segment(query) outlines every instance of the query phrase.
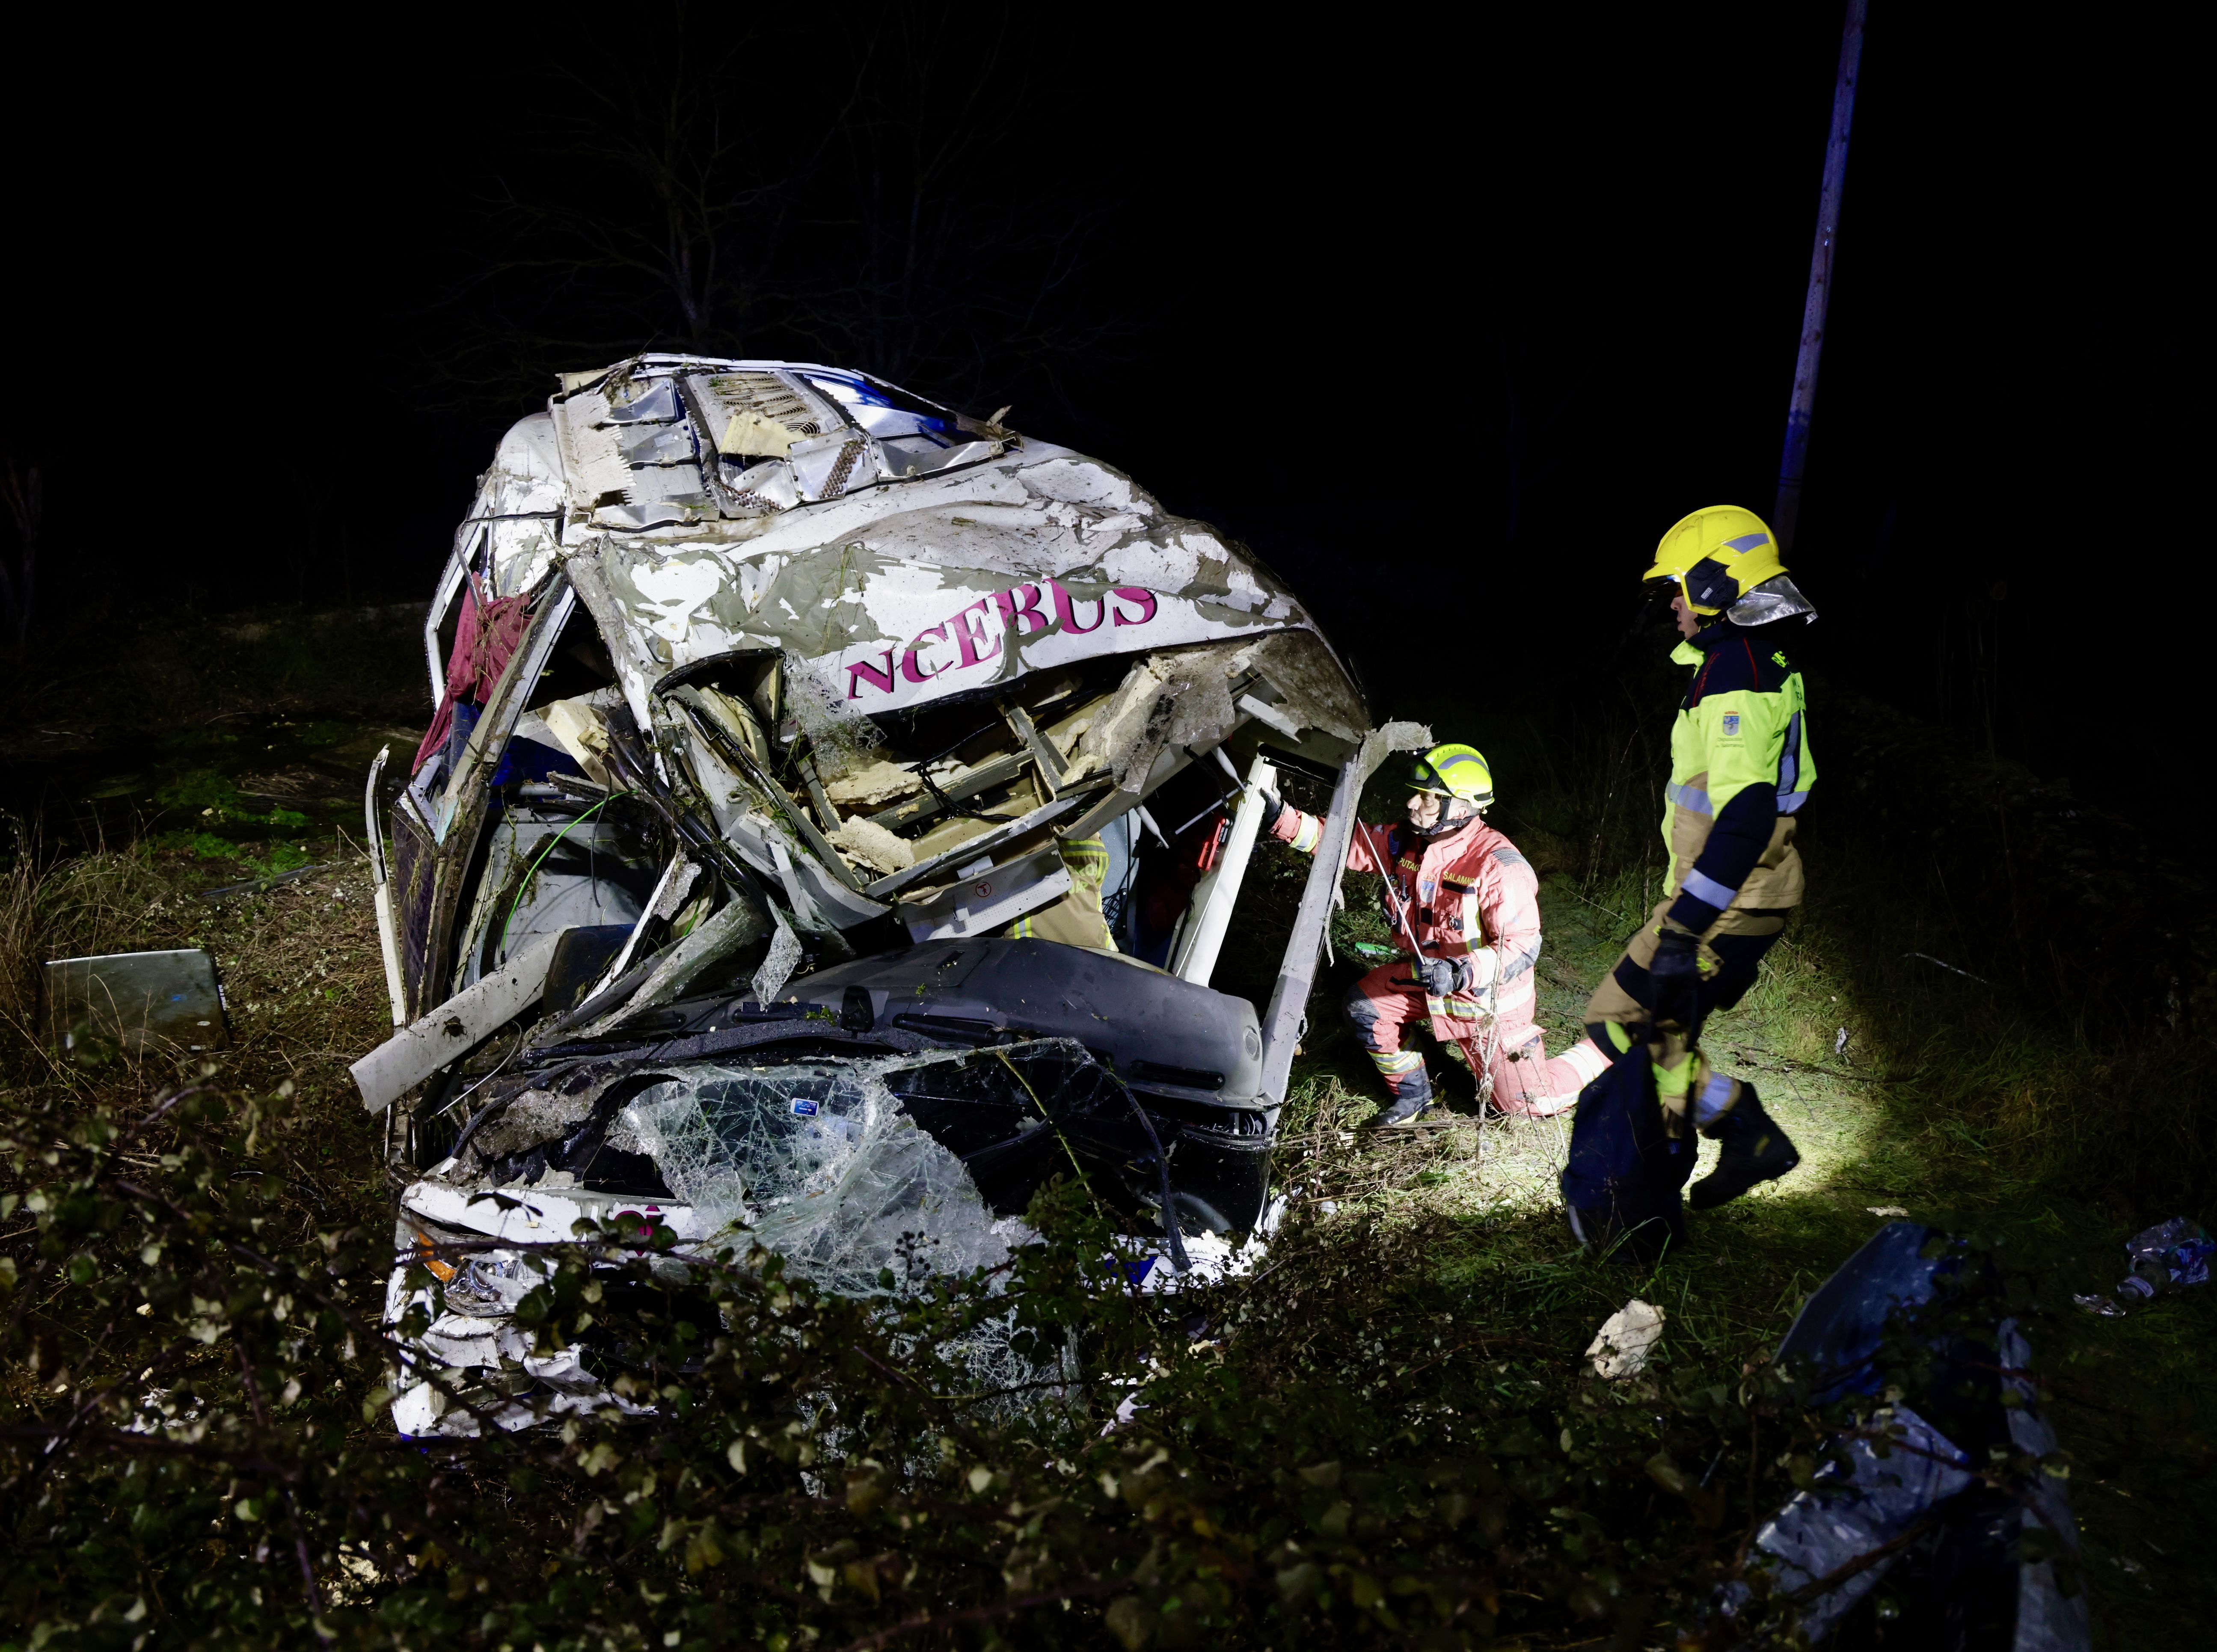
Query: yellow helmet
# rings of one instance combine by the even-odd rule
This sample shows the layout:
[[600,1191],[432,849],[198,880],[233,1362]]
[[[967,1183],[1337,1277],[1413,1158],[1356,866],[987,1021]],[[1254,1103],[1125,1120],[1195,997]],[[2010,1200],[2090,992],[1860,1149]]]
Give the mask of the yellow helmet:
[[1482,810],[1492,804],[1494,794],[1489,764],[1480,753],[1468,745],[1448,743],[1436,746],[1411,760],[1406,780],[1412,791],[1432,792],[1462,799]]
[[1711,615],[1733,607],[1761,585],[1786,574],[1774,533],[1755,513],[1736,506],[1714,506],[1697,510],[1683,518],[1663,536],[1646,580],[1670,579],[1679,585],[1689,607],[1698,613]]

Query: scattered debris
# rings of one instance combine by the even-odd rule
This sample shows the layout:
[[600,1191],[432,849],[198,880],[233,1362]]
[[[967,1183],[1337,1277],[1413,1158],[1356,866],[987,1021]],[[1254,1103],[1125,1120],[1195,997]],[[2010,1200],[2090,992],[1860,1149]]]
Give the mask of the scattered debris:
[[[2091,1646],[2084,1591],[2062,1587],[2053,1556],[2075,1559],[2079,1547],[2065,1477],[2049,1466],[2059,1448],[2027,1373],[2031,1353],[2014,1318],[2000,1318],[1986,1329],[1935,1328],[1927,1347],[1931,1370],[1912,1395],[1887,1387],[1879,1359],[1889,1332],[1916,1326],[1935,1301],[1942,1273],[1968,1278],[1969,1260],[1930,1228],[1899,1221],[1880,1230],[1811,1296],[1776,1352],[1778,1364],[1809,1380],[1816,1403],[1850,1402],[1856,1421],[1831,1443],[1811,1482],[1757,1529],[1750,1561],[1769,1571],[1765,1593],[1790,1595],[1799,1605],[1798,1631],[1812,1645],[1836,1634],[1856,1645],[1874,1638],[1880,1582],[1906,1622],[1956,1622],[1985,1644],[2029,1652],[2076,1652]],[[1714,1609],[1726,1618],[1742,1614],[1757,1592],[1742,1581],[1720,1590]],[[1992,1464],[2011,1460],[2031,1465],[2018,1483],[1995,1477]]]
[[2208,1279],[2210,1259],[2217,1246],[2202,1225],[2181,1217],[2153,1226],[2135,1236],[2126,1247],[2132,1273],[2119,1286],[2119,1293],[2149,1299],[2161,1291],[2202,1284]]
[[1596,1374],[1608,1380],[1634,1376],[1645,1368],[1652,1348],[1661,1338],[1666,1316],[1664,1309],[1634,1298],[1604,1322],[1584,1354],[1592,1362]]
[[1907,1217],[1910,1213],[1906,1207],[1896,1205],[1888,1205],[1866,1207],[1868,1213],[1876,1217],[1896,1218]]
[[[1756,1548],[1769,1560],[1773,1591],[1812,1591],[1817,1597],[1800,1618],[1800,1629],[1813,1643],[1825,1637],[1880,1583],[1884,1563],[1857,1568],[1866,1557],[1895,1546],[1934,1506],[1964,1491],[1975,1482],[1975,1465],[1931,1426],[1906,1406],[1893,1406],[1874,1412],[1868,1427],[1851,1433],[1843,1443],[1849,1468],[1830,1461],[1820,1470],[1816,1488],[1798,1494],[1757,1532]],[[1848,1577],[1826,1593],[1821,1582],[1845,1570]]]
[[2179,1217],[2149,1228],[2126,1243],[2130,1273],[2119,1284],[2114,1298],[2097,1293],[2074,1295],[2073,1301],[2090,1313],[2107,1317],[2122,1316],[2127,1307],[2146,1304],[2159,1294],[2208,1282],[2211,1257],[2217,1253],[2217,1243],[2200,1224]]
[[47,1036],[52,1045],[76,1053],[105,1043],[136,1055],[163,1045],[190,1051],[221,1049],[227,1042],[225,1006],[212,955],[203,949],[188,948],[54,959],[44,965]]

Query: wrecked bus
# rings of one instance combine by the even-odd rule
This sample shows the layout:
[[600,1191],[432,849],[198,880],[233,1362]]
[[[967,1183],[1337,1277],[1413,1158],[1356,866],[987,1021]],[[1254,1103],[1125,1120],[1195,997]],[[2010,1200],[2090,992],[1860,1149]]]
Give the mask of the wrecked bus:
[[[423,634],[435,718],[404,773],[372,771],[367,820],[395,1035],[353,1069],[404,1179],[393,1305],[411,1254],[447,1242],[565,1238],[577,1217],[651,1211],[689,1237],[744,1228],[830,1283],[874,1279],[880,1250],[926,1230],[948,1267],[985,1261],[1044,1179],[1071,1165],[1183,1266],[1184,1237],[1246,1232],[1264,1210],[1279,1107],[1360,784],[1388,743],[1312,615],[1252,556],[1092,459],[933,404],[864,373],[802,364],[650,354],[577,375],[501,442],[437,586]],[[1335,779],[1334,842],[1319,851],[1269,1005],[1213,992],[1209,983],[1275,767],[1290,763]],[[530,1269],[482,1250],[438,1266],[447,1307],[424,1347],[448,1367],[495,1366]],[[546,1397],[605,1393],[573,1356],[530,1364]],[[403,1427],[436,1428],[442,1402],[426,1388]]]

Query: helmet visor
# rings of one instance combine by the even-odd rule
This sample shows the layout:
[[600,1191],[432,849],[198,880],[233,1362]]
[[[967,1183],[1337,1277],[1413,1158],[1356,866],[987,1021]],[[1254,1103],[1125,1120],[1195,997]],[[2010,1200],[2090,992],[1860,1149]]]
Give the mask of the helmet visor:
[[1435,793],[1445,797],[1455,796],[1452,789],[1424,757],[1419,755],[1411,759],[1405,773],[1404,782],[1411,791]]

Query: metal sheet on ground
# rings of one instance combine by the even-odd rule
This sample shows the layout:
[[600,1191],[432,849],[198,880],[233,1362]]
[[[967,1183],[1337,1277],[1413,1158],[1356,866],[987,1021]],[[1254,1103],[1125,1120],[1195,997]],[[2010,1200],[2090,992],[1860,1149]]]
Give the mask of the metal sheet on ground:
[[188,1051],[221,1048],[228,1040],[213,957],[203,949],[194,948],[103,955],[53,960],[44,965],[49,1042],[71,1049],[83,1037],[113,1039],[134,1054],[164,1044]]

